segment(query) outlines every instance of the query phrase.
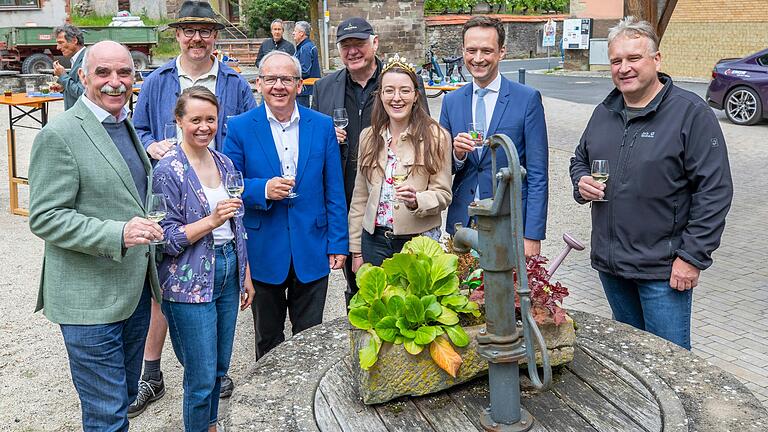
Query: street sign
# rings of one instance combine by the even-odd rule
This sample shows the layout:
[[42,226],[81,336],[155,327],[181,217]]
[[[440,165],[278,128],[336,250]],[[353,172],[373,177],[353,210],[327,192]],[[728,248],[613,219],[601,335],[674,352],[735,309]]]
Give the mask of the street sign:
[[589,45],[591,24],[591,19],[565,19],[563,27],[563,33],[564,49],[588,49]]
[[557,28],[557,24],[550,18],[544,25],[543,29],[543,33],[542,46],[545,47],[555,47],[555,41]]

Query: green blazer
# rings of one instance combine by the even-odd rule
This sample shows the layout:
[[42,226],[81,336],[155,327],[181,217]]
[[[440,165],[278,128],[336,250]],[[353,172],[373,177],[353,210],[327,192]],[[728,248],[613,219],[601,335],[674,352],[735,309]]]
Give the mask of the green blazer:
[[[134,311],[142,293],[145,279],[149,278],[155,300],[161,301],[153,246],[135,246],[122,252],[123,227],[129,219],[145,215],[145,208],[124,159],[104,128],[82,100],[78,100],[72,108],[57,116],[37,134],[32,148],[29,171],[30,199],[30,230],[46,242],[36,311],[43,309],[45,316],[53,322],[63,324],[107,324],[127,319]],[[143,161],[148,178],[148,195],[152,189],[151,165],[130,121],[128,122],[135,147]]]

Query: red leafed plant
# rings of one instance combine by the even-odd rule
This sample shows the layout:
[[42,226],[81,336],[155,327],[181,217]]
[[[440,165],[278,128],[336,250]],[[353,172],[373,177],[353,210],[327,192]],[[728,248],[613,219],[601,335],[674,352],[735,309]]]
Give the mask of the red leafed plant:
[[[545,265],[549,259],[539,255],[526,259],[526,267],[528,278],[528,283],[531,293],[532,314],[538,324],[543,324],[550,320],[559,325],[566,322],[566,311],[562,307],[562,300],[569,295],[568,289],[559,282],[551,283]],[[470,300],[475,301],[480,304],[484,303],[484,295],[483,272],[478,266],[478,261],[476,257],[470,254],[460,254],[459,265],[459,271],[463,285],[471,291]],[[516,311],[518,318],[520,315],[520,301],[516,291],[515,299]],[[515,273],[514,282],[517,286],[517,277]]]

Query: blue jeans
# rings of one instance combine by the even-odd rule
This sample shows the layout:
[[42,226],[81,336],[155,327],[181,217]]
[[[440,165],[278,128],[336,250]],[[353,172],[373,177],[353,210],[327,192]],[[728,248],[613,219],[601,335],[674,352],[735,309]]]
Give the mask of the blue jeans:
[[690,328],[692,297],[692,290],[679,291],[670,287],[669,280],[649,280],[627,279],[600,272],[600,278],[608,301],[611,307],[614,319],[663,338],[684,348],[690,350]]
[[221,379],[228,371],[231,357],[240,296],[237,255],[232,241],[215,249],[214,291],[212,301],[205,303],[185,303],[165,301],[160,305],[168,323],[169,332],[175,354],[184,368],[183,383],[183,419],[186,431],[203,432],[217,422]]
[[82,415],[82,424],[84,432],[95,431],[128,431],[127,409],[137,396],[139,379],[141,370],[144,347],[150,319],[150,301],[151,297],[149,285],[145,283],[144,289],[136,309],[128,319],[110,324],[86,325],[60,325],[68,355],[72,379],[80,400]]

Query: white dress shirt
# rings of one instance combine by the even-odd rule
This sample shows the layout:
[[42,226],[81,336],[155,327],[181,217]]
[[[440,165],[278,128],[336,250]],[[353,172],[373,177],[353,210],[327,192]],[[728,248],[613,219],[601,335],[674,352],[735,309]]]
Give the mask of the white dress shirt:
[[[271,111],[268,105],[265,104],[266,114],[270,127],[282,171],[285,157],[292,157],[294,165],[298,165],[299,147],[299,124],[300,116],[298,106],[295,102],[291,118],[286,122],[280,122]],[[268,200],[267,187],[265,184],[265,196]]]
[[84,103],[93,113],[96,117],[100,123],[117,123],[121,122],[127,118],[129,111],[127,107],[123,106],[117,118],[90,100],[85,93],[80,97]]
[[[491,121],[500,90],[501,82],[501,76],[499,73],[494,80],[486,87],[484,87],[490,91],[484,96],[484,100],[486,107],[486,123],[485,127],[486,135],[488,135]],[[476,92],[477,88],[481,88],[477,82],[473,79],[473,92],[471,105],[473,122],[475,118],[476,106],[478,97]],[[458,159],[454,152],[454,159],[457,169],[461,169],[466,159],[466,154],[464,159]],[[478,159],[482,154],[482,148],[476,148],[475,151],[478,151]]]

